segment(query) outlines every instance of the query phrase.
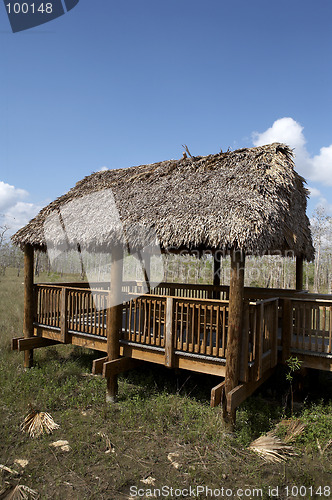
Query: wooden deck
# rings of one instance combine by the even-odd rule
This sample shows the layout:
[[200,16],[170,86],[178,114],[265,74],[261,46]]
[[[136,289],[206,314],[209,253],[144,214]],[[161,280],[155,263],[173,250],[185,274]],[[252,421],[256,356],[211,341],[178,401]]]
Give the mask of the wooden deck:
[[[229,289],[225,286],[174,284],[162,283],[149,294],[138,296],[142,289],[140,283],[128,282],[122,288],[133,299],[123,303],[122,324],[119,334],[120,355],[127,359],[154,362],[173,368],[180,368],[225,377],[229,304],[228,297]],[[229,396],[229,407],[234,408],[259,386],[272,372],[278,361],[283,362],[292,355],[296,355],[306,367],[332,371],[332,297],[285,290],[246,288],[243,314],[242,345],[239,385]],[[98,288],[90,289],[88,284],[78,283],[68,284],[34,284],[34,337],[13,339],[13,349],[25,350],[58,343],[72,344],[107,352],[107,330],[110,292],[105,283],[98,284]],[[94,363],[94,373],[118,373],[134,365],[122,359],[109,361],[105,355]],[[212,404],[219,404],[223,382],[212,390]]]

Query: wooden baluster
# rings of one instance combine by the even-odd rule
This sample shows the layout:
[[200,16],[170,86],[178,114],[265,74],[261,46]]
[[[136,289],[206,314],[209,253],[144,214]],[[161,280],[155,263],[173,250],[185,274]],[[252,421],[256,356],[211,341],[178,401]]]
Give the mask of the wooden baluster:
[[225,304],[222,308],[222,346],[220,354],[221,357],[225,357],[226,349],[226,306]]
[[256,334],[255,357],[255,380],[258,381],[262,376],[262,362],[263,346],[264,324],[264,304],[260,302],[257,306],[257,315]]
[[150,346],[151,344],[151,322],[152,304],[151,299],[148,299],[147,302],[147,312],[148,316],[147,327],[147,342]]
[[158,308],[158,312],[157,333],[156,345],[159,346],[160,346],[161,342],[161,333],[162,315],[162,301],[158,299],[157,304]]
[[183,350],[183,328],[184,322],[183,324],[184,312],[184,307],[183,302],[181,302],[179,303],[180,311],[180,328],[179,337],[178,350]]
[[194,302],[193,305],[193,343],[194,351],[195,353],[199,353],[199,348],[200,348],[199,344],[200,342],[199,337],[199,333],[200,327],[199,329],[200,321],[200,304],[198,304]]
[[166,312],[165,345],[165,366],[170,368],[174,365],[174,326],[173,315],[174,299],[171,297],[167,297],[166,302]]
[[153,306],[152,323],[152,334],[151,343],[152,345],[156,345],[156,323],[157,319],[156,310],[156,300],[155,298],[152,302]]
[[202,306],[203,308],[204,313],[203,318],[203,338],[202,353],[207,354],[207,305],[205,304]]
[[210,317],[209,328],[209,334],[208,338],[209,338],[207,349],[207,355],[211,355],[212,354],[213,344],[213,306],[211,303],[209,306]]
[[218,356],[219,352],[220,334],[220,321],[219,323],[220,315],[220,306],[215,306],[216,316],[216,332],[215,347],[213,347],[213,354],[214,356]]
[[329,309],[329,338],[328,353],[331,354],[332,352],[332,306],[330,306]]
[[279,300],[276,300],[273,304],[274,308],[273,321],[273,327],[272,344],[271,351],[272,349],[271,358],[271,367],[273,367],[277,365],[278,361],[278,304]]
[[61,336],[61,340],[63,343],[67,343],[68,339],[68,335],[67,314],[67,309],[68,303],[67,301],[68,297],[67,290],[64,286],[61,291],[61,311],[60,320]]
[[293,328],[293,308],[291,299],[283,299],[282,304],[283,321],[282,322],[282,361],[284,364],[288,358],[289,360],[292,342]]
[[315,351],[318,352],[318,339],[320,331],[320,309],[319,305],[317,306],[316,307],[316,324],[315,341]]
[[326,324],[326,306],[323,306],[323,310],[322,325],[322,345],[321,352],[325,352],[325,342]]

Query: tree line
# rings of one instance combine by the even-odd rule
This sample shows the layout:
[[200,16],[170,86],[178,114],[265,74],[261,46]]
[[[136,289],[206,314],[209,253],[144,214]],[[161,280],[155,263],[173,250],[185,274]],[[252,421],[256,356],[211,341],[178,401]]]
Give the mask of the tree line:
[[[328,216],[323,207],[318,207],[314,212],[310,222],[315,252],[315,261],[304,263],[304,288],[311,292],[332,294],[332,217]],[[35,275],[38,276],[42,273],[48,275],[57,274],[64,278],[73,275],[77,275],[77,279],[87,279],[86,269],[90,269],[89,280],[93,273],[93,281],[107,281],[110,263],[109,256],[104,254],[90,254],[78,252],[70,252],[63,257],[50,259],[47,254],[42,252],[35,252]],[[213,283],[213,260],[212,255],[207,253],[200,258],[190,255],[181,255],[167,254],[163,256],[163,276],[160,276],[160,260],[151,258],[151,274],[164,281],[190,283]],[[274,255],[266,255],[262,257],[254,257],[248,256],[246,260],[245,285],[270,288],[295,288],[295,259]],[[11,244],[10,240],[7,236],[10,227],[0,225],[0,277],[6,273],[6,268],[15,268],[19,276],[23,269],[23,252],[17,247]],[[124,276],[126,280],[144,280],[140,262],[133,258],[125,259]],[[229,284],[230,272],[230,258],[226,257],[221,260],[220,275],[220,284]]]

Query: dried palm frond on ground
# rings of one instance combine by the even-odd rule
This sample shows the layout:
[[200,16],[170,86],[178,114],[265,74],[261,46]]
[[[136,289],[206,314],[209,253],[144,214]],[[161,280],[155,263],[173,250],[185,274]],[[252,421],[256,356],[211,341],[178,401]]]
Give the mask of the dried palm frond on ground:
[[17,470],[11,469],[8,467],[2,464],[0,464],[0,470],[10,474],[19,475],[19,472],[15,471]]
[[[290,419],[286,420],[282,420],[275,428],[275,429],[260,437],[254,441],[249,445],[249,449],[259,454],[264,460],[277,463],[287,460],[290,456],[296,456],[297,454],[289,444],[291,442],[304,431],[306,424],[302,423],[299,419]],[[276,434],[277,430],[285,429],[286,433],[282,440]]]
[[249,445],[249,449],[255,452],[260,455],[263,459],[267,461],[276,463],[284,461],[288,458],[292,456],[296,455],[291,446],[284,443],[280,438],[275,435],[274,431],[271,431],[255,440]]
[[33,490],[26,486],[22,485],[17,485],[9,488],[0,492],[1,496],[4,500],[35,500],[39,498],[39,494],[34,490]]
[[286,432],[285,436],[283,438],[283,442],[286,444],[295,440],[295,438],[299,436],[303,432],[306,427],[306,423],[305,425],[300,419],[285,419],[287,420],[282,420],[276,427],[275,432],[282,428],[285,428]]
[[21,431],[26,432],[33,438],[39,437],[41,435],[45,432],[48,434],[52,433],[54,429],[59,428],[59,425],[55,423],[52,417],[49,413],[44,412],[40,412],[36,410],[31,410],[29,414],[25,417],[24,421],[21,426]]

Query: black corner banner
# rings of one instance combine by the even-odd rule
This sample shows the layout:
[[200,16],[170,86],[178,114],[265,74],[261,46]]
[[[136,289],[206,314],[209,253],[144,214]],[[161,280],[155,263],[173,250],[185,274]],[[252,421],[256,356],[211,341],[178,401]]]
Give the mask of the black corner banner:
[[72,9],[78,4],[79,0],[61,0],[39,1],[41,0],[33,1],[34,0],[26,1],[4,0],[4,3],[11,27],[14,33],[32,28],[48,22],[63,15],[66,11],[70,11]]

